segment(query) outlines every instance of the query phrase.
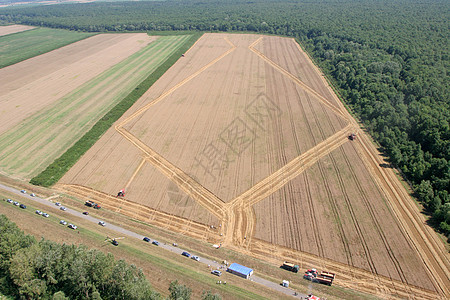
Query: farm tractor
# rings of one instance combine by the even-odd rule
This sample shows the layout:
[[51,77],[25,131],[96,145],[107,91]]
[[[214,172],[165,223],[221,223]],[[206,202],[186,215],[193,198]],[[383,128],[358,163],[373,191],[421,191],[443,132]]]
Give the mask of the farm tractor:
[[118,192],[117,197],[124,197],[125,195],[125,191],[126,190],[122,189]]
[[352,133],[348,136],[349,140],[353,140],[352,141],[356,139],[356,134],[354,133]]

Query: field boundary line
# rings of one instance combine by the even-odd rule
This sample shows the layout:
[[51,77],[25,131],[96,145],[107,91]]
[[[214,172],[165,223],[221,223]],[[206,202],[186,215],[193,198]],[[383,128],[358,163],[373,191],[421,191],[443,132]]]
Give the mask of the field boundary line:
[[229,40],[225,38],[226,41],[232,45],[232,47],[224,53],[209,63],[177,84],[167,91],[162,94],[158,97],[135,112],[117,125],[115,127],[117,131],[122,127],[138,116],[142,114],[146,111],[152,106],[158,103],[179,88],[196,77],[210,67],[216,63],[235,50],[236,46],[229,41]]
[[253,44],[249,46],[249,49],[259,56],[270,65],[275,68],[279,71],[284,75],[290,78],[298,85],[310,93],[317,97],[320,101],[334,112],[348,122],[348,116],[339,109],[332,104],[324,97],[318,93],[298,78],[271,60],[261,52],[253,47],[257,44],[253,42]]
[[[124,199],[120,202],[126,204],[119,213],[140,221],[162,227],[165,225],[171,230],[179,231],[179,228],[186,226],[190,226],[189,231],[188,229],[183,233],[192,237],[204,239],[206,235],[207,240],[218,240],[218,233],[210,230],[209,226],[201,223],[151,208],[147,206]],[[58,190],[73,196],[85,199],[86,200],[95,200],[95,202],[99,202],[102,206],[114,212],[117,207],[117,198],[113,196],[82,185],[72,184],[64,184],[58,183],[53,187]]]
[[[321,158],[348,141],[347,134],[348,131],[353,128],[352,124],[347,126],[309,150],[292,160],[287,164],[270,175],[256,184],[251,188],[231,201],[226,204],[232,206],[242,199],[248,199],[251,206],[252,206],[262,200],[269,195],[275,192],[275,188],[279,189],[292,179],[296,177],[319,160]],[[270,191],[266,187],[270,185]],[[272,183],[276,180],[275,184]]]
[[[443,278],[439,274],[444,275],[449,282],[448,258],[435,248],[439,246],[437,246],[434,239],[429,237],[423,223],[419,221],[421,217],[416,215],[419,213],[417,208],[411,206],[410,195],[405,195],[404,186],[398,186],[397,179],[394,174],[389,174],[379,166],[379,162],[372,152],[366,144],[368,142],[363,135],[360,134],[359,143],[364,151],[366,159],[362,160],[367,164],[368,168],[372,170],[378,186],[385,195],[390,207],[400,224],[417,253],[422,260],[429,274],[429,278],[433,280],[442,293],[446,296],[450,295],[449,285],[445,284]],[[417,238],[413,231],[420,235],[420,238]],[[439,268],[441,272],[436,271]],[[430,256],[425,252],[429,252]]]
[[[339,275],[335,280],[337,285],[373,294],[377,290],[379,295],[386,299],[399,298],[411,298],[413,292],[414,297],[422,299],[436,299],[437,293],[420,287],[401,282],[382,275],[376,275],[374,279],[374,274],[367,270],[355,267],[309,253],[296,250],[284,246],[272,244],[266,241],[257,238],[253,238],[254,242],[250,248],[251,253],[257,258],[276,263],[285,260],[299,261],[301,269],[307,269],[319,266],[329,271]],[[380,291],[380,282],[384,288]]]
[[145,156],[141,161],[140,163],[126,184],[124,188],[125,190],[126,191],[131,184],[134,179],[137,175],[145,163],[146,161]]

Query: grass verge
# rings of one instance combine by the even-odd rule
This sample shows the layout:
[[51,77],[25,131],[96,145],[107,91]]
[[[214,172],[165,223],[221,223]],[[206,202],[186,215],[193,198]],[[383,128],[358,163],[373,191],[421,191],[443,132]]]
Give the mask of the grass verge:
[[195,33],[183,44],[164,62],[150,75],[113,108],[107,113],[79,140],[70,148],[50,165],[42,172],[30,180],[31,184],[49,187],[56,183],[78,160],[112,125],[116,121],[157,81],[200,37],[203,33]]

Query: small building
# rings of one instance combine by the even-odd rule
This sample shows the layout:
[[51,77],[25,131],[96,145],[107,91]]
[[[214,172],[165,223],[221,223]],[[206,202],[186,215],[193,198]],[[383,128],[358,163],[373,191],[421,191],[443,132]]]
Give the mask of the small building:
[[227,269],[227,271],[238,276],[248,279],[253,274],[253,270],[249,268],[236,263],[232,263]]

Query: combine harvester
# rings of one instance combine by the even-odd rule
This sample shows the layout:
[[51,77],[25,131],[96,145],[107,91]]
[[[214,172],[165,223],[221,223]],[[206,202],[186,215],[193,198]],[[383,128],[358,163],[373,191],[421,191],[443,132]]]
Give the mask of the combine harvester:
[[303,277],[303,278],[317,283],[324,284],[331,286],[333,281],[335,277],[335,274],[333,273],[328,272],[324,271],[319,274],[316,269],[311,269],[306,271]]

